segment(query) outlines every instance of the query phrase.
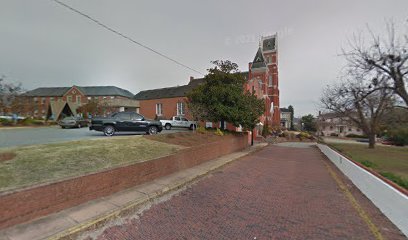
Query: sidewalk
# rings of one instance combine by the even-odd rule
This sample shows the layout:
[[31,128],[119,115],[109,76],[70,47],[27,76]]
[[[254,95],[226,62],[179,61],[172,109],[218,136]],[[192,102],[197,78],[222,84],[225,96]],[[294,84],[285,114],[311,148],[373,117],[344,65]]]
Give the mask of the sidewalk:
[[179,189],[206,175],[210,172],[226,164],[260,149],[266,146],[266,144],[258,144],[246,150],[230,154],[194,167],[153,181],[112,195],[111,196],[98,199],[33,221],[8,228],[0,231],[0,240],[19,240],[56,239],[69,239],[86,230],[92,229],[114,219],[121,217],[137,210],[140,206],[157,198],[165,194]]

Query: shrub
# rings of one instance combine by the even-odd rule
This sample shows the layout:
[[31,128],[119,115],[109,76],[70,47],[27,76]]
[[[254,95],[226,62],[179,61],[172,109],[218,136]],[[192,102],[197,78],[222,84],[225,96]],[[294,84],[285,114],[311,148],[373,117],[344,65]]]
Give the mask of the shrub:
[[346,137],[349,138],[367,138],[367,136],[365,135],[351,134],[347,134]]
[[218,128],[217,129],[215,132],[215,135],[222,136],[225,134]]
[[338,137],[338,134],[336,133],[331,133],[330,136],[334,137]]
[[24,125],[26,126],[35,125],[44,125],[44,121],[42,120],[27,118],[25,119],[21,122],[23,126]]
[[406,189],[408,189],[408,180],[404,179],[401,177],[389,172],[380,172],[381,175],[386,178],[392,181],[402,187]]
[[401,127],[392,130],[387,134],[389,138],[395,145],[400,146],[408,145],[408,127]]
[[0,120],[0,124],[4,126],[9,126],[13,125],[13,121],[8,119],[1,118]]
[[199,133],[203,134],[207,132],[205,131],[207,131],[205,127],[199,126],[196,128],[196,132]]
[[367,167],[371,168],[376,166],[377,165],[372,162],[367,160],[363,161],[360,163]]

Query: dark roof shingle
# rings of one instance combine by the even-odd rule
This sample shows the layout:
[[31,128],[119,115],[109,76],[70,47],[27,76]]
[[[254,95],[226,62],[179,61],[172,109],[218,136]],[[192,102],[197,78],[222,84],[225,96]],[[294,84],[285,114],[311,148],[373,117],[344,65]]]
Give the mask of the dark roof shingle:
[[[134,95],[129,91],[115,86],[85,86],[83,87],[79,86],[75,86],[84,94],[87,96],[121,96],[129,98],[133,98]],[[63,96],[68,90],[73,87],[44,87],[42,88],[38,88],[27,92],[23,94],[24,96],[37,97],[47,97],[45,96],[58,97]]]

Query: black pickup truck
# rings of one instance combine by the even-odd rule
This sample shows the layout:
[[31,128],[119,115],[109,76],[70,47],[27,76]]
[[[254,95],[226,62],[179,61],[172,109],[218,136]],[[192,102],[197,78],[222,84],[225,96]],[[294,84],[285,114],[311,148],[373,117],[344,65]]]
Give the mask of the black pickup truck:
[[134,112],[118,112],[113,114],[109,117],[99,118],[94,118],[91,122],[89,128],[90,130],[103,131],[105,136],[113,136],[117,132],[121,131],[136,132],[144,132],[148,134],[156,134],[162,131],[163,128],[161,122],[159,121],[145,119],[144,116]]

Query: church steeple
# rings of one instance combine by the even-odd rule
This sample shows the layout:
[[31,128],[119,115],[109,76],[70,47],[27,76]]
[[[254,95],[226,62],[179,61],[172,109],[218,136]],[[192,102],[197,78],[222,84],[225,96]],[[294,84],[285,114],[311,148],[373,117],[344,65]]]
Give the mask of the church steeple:
[[252,64],[252,69],[257,68],[265,68],[266,66],[264,58],[262,52],[261,47],[259,47],[255,57]]

